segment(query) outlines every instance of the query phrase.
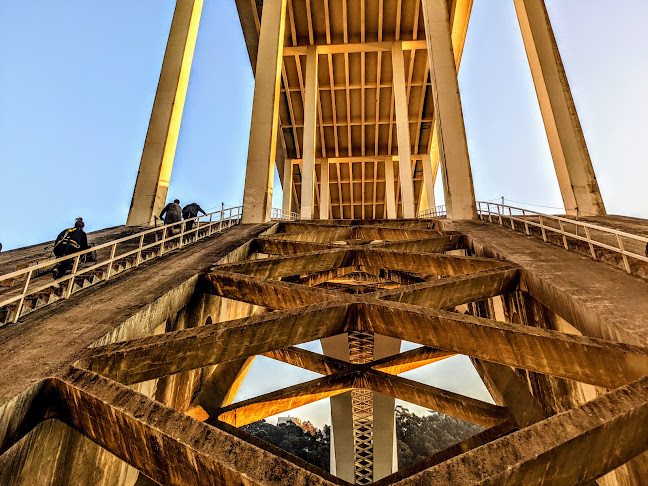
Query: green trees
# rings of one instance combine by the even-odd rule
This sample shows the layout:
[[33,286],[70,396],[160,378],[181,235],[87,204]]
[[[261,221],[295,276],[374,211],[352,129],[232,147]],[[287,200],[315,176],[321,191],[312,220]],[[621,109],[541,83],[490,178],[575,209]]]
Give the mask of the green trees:
[[396,416],[396,424],[398,459],[398,467],[401,469],[424,459],[484,430],[483,427],[442,414],[434,412],[427,416],[421,417],[411,413],[408,409],[398,405],[395,410]]
[[260,439],[276,446],[328,472],[330,469],[330,427],[326,424],[322,430],[316,428],[314,434],[306,433],[298,426],[291,422],[283,423],[275,426],[263,420],[241,427],[242,430],[255,436]]
[[[396,422],[398,466],[401,469],[424,459],[484,430],[483,427],[435,412],[423,417],[413,414],[405,407],[397,406],[395,410]],[[276,426],[263,420],[241,427],[242,430],[282,449],[326,471],[330,471],[330,427],[326,424],[322,430],[315,428],[313,434],[305,432],[298,426],[291,422],[280,424]]]

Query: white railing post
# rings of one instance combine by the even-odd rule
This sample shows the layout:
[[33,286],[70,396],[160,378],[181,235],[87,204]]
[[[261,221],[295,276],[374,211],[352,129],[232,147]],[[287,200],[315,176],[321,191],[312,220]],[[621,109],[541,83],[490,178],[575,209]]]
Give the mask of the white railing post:
[[67,300],[70,296],[73,290],[74,281],[75,279],[81,255],[77,255],[75,259],[71,275],[69,280],[69,284],[67,288],[65,297]]
[[26,278],[25,285],[24,283],[22,294],[18,305],[16,311],[13,321],[15,324],[19,318],[21,314],[25,298],[27,295],[28,288],[32,275],[33,271],[30,270]]
[[592,258],[595,260],[597,259],[596,254],[592,241],[590,233],[589,228],[590,227],[586,226],[584,228],[587,240]]
[[545,242],[547,242],[547,237],[542,215],[539,215],[539,220],[541,227],[542,235],[544,243]]
[[567,250],[569,250],[569,248],[565,232],[564,227],[563,221],[561,220],[559,220],[560,231],[562,235],[564,247]]
[[621,252],[625,268],[627,272],[627,273],[631,273],[631,270],[627,256],[626,256],[621,236],[617,233],[616,236],[619,248]]
[[140,237],[139,241],[138,250],[136,261],[136,266],[140,266],[139,265],[141,262],[141,257],[143,244],[144,238],[145,235],[143,233]]
[[111,275],[114,262],[114,259],[116,251],[116,244],[112,245],[109,261],[109,264],[107,272],[106,280],[110,280],[109,279]]
[[525,228],[525,232],[527,236],[531,234],[530,233],[528,223],[526,217],[526,212],[523,208],[522,213],[522,215],[524,223]]

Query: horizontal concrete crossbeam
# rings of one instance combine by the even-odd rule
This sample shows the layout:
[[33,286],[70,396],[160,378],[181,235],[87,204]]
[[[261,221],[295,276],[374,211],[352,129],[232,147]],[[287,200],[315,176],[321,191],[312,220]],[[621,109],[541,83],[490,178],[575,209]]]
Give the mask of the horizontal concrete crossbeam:
[[389,304],[378,301],[370,304],[357,304],[358,328],[385,335],[451,351],[485,360],[604,387],[613,388],[624,385],[645,375],[648,368],[648,348],[613,343],[592,338],[539,329],[523,325],[504,323],[492,320],[393,302]]

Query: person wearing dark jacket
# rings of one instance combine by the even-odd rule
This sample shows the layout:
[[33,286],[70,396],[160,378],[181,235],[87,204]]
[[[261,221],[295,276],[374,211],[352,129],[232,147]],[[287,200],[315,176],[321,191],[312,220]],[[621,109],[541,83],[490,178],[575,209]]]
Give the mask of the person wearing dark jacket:
[[[76,253],[88,249],[87,235],[84,231],[84,222],[82,218],[76,218],[74,227],[64,230],[57,236],[53,250],[56,257],[58,258]],[[55,280],[63,275],[72,268],[75,259],[71,258],[58,263],[51,272]]]
[[160,219],[162,219],[165,224],[170,224],[175,223],[181,221],[182,217],[181,218],[182,211],[179,200],[175,199],[172,203],[167,204],[160,214]]
[[191,220],[186,222],[186,229],[191,230],[194,222],[193,219],[197,216],[199,212],[206,216],[205,212],[196,202],[186,205],[182,210],[182,216],[184,220]]

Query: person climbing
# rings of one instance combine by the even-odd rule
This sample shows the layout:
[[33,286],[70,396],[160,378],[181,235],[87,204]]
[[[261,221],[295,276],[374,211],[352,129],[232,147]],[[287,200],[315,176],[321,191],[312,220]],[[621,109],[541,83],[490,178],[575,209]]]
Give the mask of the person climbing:
[[[74,227],[62,231],[56,238],[53,253],[58,258],[76,253],[88,249],[87,235],[84,231],[84,223],[83,218],[76,218]],[[53,278],[57,279],[63,275],[72,268],[75,259],[71,258],[62,261],[57,264],[52,271]]]
[[[159,218],[163,220],[165,225],[176,223],[182,220],[182,216],[181,215],[182,211],[179,200],[175,199],[172,203],[167,204],[160,214]],[[180,230],[179,225],[172,228],[167,229],[167,238]]]
[[175,223],[181,221],[182,217],[181,218],[182,211],[179,200],[175,199],[172,203],[167,204],[160,214],[159,218],[163,220],[165,224],[170,224]]
[[182,216],[184,220],[190,220],[186,222],[186,229],[190,231],[193,227],[194,222],[193,218],[197,217],[199,212],[206,216],[205,212],[197,203],[193,202],[185,206],[182,210]]

